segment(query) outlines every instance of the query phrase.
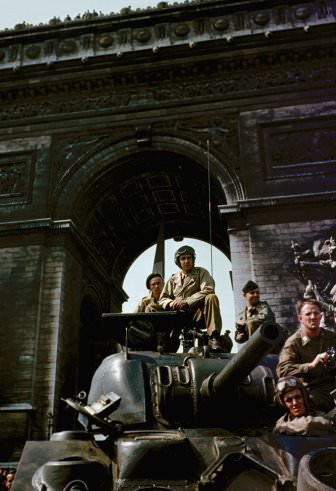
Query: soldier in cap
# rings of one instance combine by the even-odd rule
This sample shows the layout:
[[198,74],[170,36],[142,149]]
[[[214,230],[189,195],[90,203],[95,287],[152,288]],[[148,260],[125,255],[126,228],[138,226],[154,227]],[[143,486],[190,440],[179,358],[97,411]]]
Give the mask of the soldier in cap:
[[172,275],[165,285],[163,289],[159,303],[164,310],[178,310],[191,311],[193,314],[193,319],[196,324],[200,323],[205,325],[209,338],[209,347],[213,350],[223,350],[220,340],[220,335],[222,323],[218,298],[215,294],[215,286],[213,278],[207,270],[201,267],[195,267],[195,250],[191,247],[186,245],[179,248],[175,253],[175,263],[180,269],[180,271]]
[[142,298],[134,312],[148,312],[152,311],[151,306],[155,306],[160,311],[160,307],[158,303],[164,284],[163,278],[162,278],[161,274],[157,273],[151,273],[146,279],[146,286],[150,293],[146,296]]
[[278,419],[273,430],[274,433],[293,435],[318,436],[327,436],[335,431],[334,421],[335,415],[335,409],[332,409],[328,414],[321,411],[317,411],[311,408],[308,393],[304,385],[299,378],[291,376],[279,378],[275,392],[275,401],[285,409],[286,413]]
[[256,331],[261,324],[268,321],[275,322],[275,316],[267,301],[260,301],[260,293],[258,285],[254,281],[250,280],[243,286],[242,292],[246,301],[246,305],[244,309],[240,314],[236,324],[235,341],[238,343],[243,343],[248,340],[251,335]]

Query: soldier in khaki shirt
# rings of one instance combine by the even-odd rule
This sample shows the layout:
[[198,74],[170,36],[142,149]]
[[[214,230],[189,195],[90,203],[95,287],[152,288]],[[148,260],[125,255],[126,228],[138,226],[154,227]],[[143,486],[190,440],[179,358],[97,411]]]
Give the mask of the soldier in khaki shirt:
[[275,322],[275,316],[268,303],[260,300],[260,293],[258,285],[254,281],[250,280],[242,287],[243,294],[246,301],[246,306],[240,314],[236,324],[235,341],[240,344],[248,340],[251,335],[259,328],[261,324],[267,321]]
[[277,368],[277,373],[278,377],[282,377],[292,375],[300,378],[304,383],[308,390],[309,396],[313,403],[313,407],[324,411],[328,411],[335,406],[330,392],[335,388],[335,379],[336,369],[334,363],[330,366],[328,359],[327,349],[332,346],[336,346],[336,332],[320,328],[321,312],[319,301],[312,299],[303,301],[298,304],[298,316],[301,326],[294,334],[287,339],[279,355],[279,362]]
[[164,284],[162,276],[158,273],[152,273],[147,277],[146,282],[146,286],[150,293],[150,294],[142,298],[135,310],[136,313],[141,312],[151,312],[153,305],[161,309],[158,303]]
[[175,263],[179,266],[180,271],[172,275],[163,288],[159,302],[164,310],[190,310],[193,314],[193,319],[195,323],[204,322],[209,338],[209,347],[214,350],[222,350],[219,338],[222,325],[218,298],[215,294],[215,285],[212,277],[207,270],[201,267],[195,267],[195,252],[193,248],[189,246],[183,246],[175,252]]
[[298,378],[291,376],[279,378],[275,393],[275,401],[285,408],[286,413],[278,419],[273,430],[274,433],[290,435],[321,436],[328,436],[335,432],[335,408],[327,413],[320,411],[316,411],[309,409],[309,404],[307,391],[301,381]]

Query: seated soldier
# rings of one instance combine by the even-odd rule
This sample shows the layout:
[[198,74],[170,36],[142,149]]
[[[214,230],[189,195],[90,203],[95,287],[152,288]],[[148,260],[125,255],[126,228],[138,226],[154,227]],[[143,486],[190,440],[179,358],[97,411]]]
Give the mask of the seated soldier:
[[152,273],[147,277],[146,282],[146,286],[150,293],[150,294],[142,298],[134,312],[146,312],[151,311],[149,307],[154,304],[159,311],[160,307],[158,303],[164,284],[162,276],[158,273]]
[[309,392],[309,396],[315,405],[315,408],[326,412],[330,410],[334,407],[334,401],[330,394],[335,387],[335,376],[336,372],[335,359],[329,356],[330,348],[336,346],[336,332],[320,327],[321,315],[321,308],[319,302],[313,299],[309,299],[298,303],[298,319],[300,323],[300,328],[287,339],[279,355],[279,360],[276,371],[278,377],[291,376],[299,377],[305,384]]
[[275,401],[286,409],[286,413],[278,419],[273,430],[274,433],[293,435],[318,436],[328,436],[335,431],[335,408],[328,413],[311,409],[307,391],[301,381],[294,376],[280,378],[277,384],[275,394]]
[[194,323],[206,327],[209,338],[208,344],[211,350],[222,351],[223,347],[220,340],[220,335],[222,323],[218,298],[215,294],[215,285],[212,277],[207,270],[201,267],[195,267],[195,252],[193,248],[187,245],[179,248],[175,253],[175,263],[180,269],[180,271],[172,275],[163,288],[159,302],[160,306],[165,310],[172,310],[191,311]]
[[236,323],[235,341],[238,343],[243,343],[248,340],[251,335],[259,328],[262,323],[268,321],[275,322],[275,315],[266,301],[260,301],[260,293],[258,285],[253,281],[249,280],[243,287],[242,291],[246,302],[246,306],[243,311],[239,314],[239,318]]

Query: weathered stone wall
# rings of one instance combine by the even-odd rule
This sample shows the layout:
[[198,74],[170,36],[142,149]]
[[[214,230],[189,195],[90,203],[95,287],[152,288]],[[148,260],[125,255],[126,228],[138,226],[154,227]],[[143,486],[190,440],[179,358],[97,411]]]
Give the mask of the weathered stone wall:
[[304,286],[295,273],[295,269],[291,247],[291,240],[296,240],[302,244],[312,244],[314,240],[330,237],[336,226],[336,220],[317,220],[313,221],[308,219],[307,221],[292,222],[275,224],[252,225],[246,230],[231,231],[230,236],[232,259],[233,280],[235,293],[235,308],[237,314],[244,306],[244,298],[240,293],[243,285],[249,279],[255,280],[260,287],[262,299],[268,301],[275,313],[278,322],[290,332],[297,328],[296,303],[302,298],[304,291]]
[[[1,260],[4,266],[1,268],[0,281],[2,295],[1,310],[2,328],[0,332],[1,345],[0,351],[1,404],[4,408],[9,404],[30,404],[34,410],[31,436],[42,438],[46,437],[48,415],[57,415],[59,400],[56,394],[64,393],[63,389],[70,381],[69,390],[74,383],[76,372],[76,349],[78,345],[78,326],[80,295],[80,267],[66,252],[63,246],[49,246],[43,244],[25,245],[0,249]],[[17,425],[18,413],[6,418],[1,429],[2,435],[10,431],[10,421]]]
[[[0,364],[0,405],[27,403],[33,406],[32,437],[43,438],[66,421],[59,397],[71,395],[77,390],[82,298],[91,290],[97,298],[97,319],[101,309],[120,310],[125,296],[120,285],[129,266],[140,253],[155,242],[160,224],[165,220],[166,234],[208,238],[208,163],[211,167],[214,243],[227,253],[231,250],[236,312],[243,308],[242,285],[249,277],[259,282],[263,297],[273,306],[279,322],[289,329],[296,328],[295,303],[304,288],[292,272],[290,239],[306,244],[308,238],[329,235],[334,226],[335,140],[335,9],[332,1],[284,5],[273,0],[266,5],[259,2],[244,4],[201,3],[162,11],[95,22],[91,21],[11,33],[0,33],[1,90],[0,95],[0,291],[1,295]],[[9,457],[26,429],[24,413],[0,413],[0,434],[4,437],[3,460]],[[82,332],[91,340],[88,324]]]
[[40,245],[23,245],[14,247],[8,247],[0,249],[1,264],[2,264],[0,277],[1,293],[1,322],[2,328],[0,332],[0,361],[1,403],[31,402],[32,394],[33,376],[38,337],[39,315],[37,307],[39,303],[41,272],[43,268],[43,257],[44,247]]
[[41,282],[40,317],[38,352],[36,358],[35,381],[35,390],[34,397],[37,411],[35,420],[39,422],[39,427],[33,428],[41,438],[45,438],[48,416],[54,422],[57,418],[60,402],[59,397],[67,397],[75,384],[76,376],[80,303],[81,295],[81,268],[78,263],[64,247],[64,245],[49,247],[44,264],[43,277]]
[[[80,317],[81,301],[88,281],[92,284],[92,274],[87,277],[85,271],[87,266],[80,263],[79,257],[70,241],[51,236],[47,237],[43,234],[39,234],[35,236],[37,244],[30,244],[34,236],[21,236],[20,241],[23,245],[1,248],[0,253],[2,265],[0,279],[1,298],[0,363],[1,397],[0,402],[0,432],[5,443],[1,448],[0,459],[4,460],[16,457],[25,440],[30,422],[30,438],[47,439],[48,433],[67,424],[70,425],[75,416],[65,412],[65,405],[60,401],[60,397],[67,397],[74,394],[77,383]],[[95,279],[98,290],[103,291],[104,287]],[[30,406],[33,411],[24,410],[20,405]],[[105,290],[105,298],[109,292]]]

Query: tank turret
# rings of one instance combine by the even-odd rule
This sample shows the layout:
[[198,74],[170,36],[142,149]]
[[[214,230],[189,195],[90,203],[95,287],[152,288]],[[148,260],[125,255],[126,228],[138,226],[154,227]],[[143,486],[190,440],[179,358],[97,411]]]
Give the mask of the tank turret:
[[[272,429],[278,410],[273,402],[277,356],[269,353],[284,339],[281,327],[274,323],[264,323],[241,348],[237,354],[213,352],[206,346],[195,346],[187,352],[175,352],[180,342],[184,343],[192,328],[186,319],[172,312],[159,314],[105,314],[105,320],[111,336],[120,344],[122,350],[105,358],[94,374],[87,400],[82,392],[75,398],[66,399],[67,404],[77,411],[85,431],[65,431],[54,434],[49,442],[28,442],[25,447],[14,484],[13,491],[100,491],[131,491],[197,489],[208,488],[234,491],[253,488],[260,491],[291,490],[303,491],[297,485],[297,475],[303,475],[300,465],[300,458],[309,452],[336,445],[336,437],[308,439],[273,434]],[[316,456],[312,478],[316,479]],[[200,338],[191,332],[193,340]],[[310,479],[304,472],[304,482]]]
[[[272,357],[256,368],[259,361],[282,340],[282,332],[278,324],[264,324],[242,348],[237,355],[205,353],[162,353],[146,351],[122,352],[107,357],[97,370],[93,378],[87,404],[89,409],[102,396],[120,398],[120,404],[111,411],[107,411],[102,419],[105,423],[110,420],[111,429],[115,421],[127,428],[158,427],[162,425],[169,427],[204,425],[208,426],[225,425],[230,428],[236,424],[241,424],[239,407],[248,399],[250,406],[250,416],[244,422],[246,426],[256,423],[255,416],[260,416],[262,407],[266,410],[272,400],[274,388],[273,384]],[[92,419],[88,414],[86,428],[90,426]]]

